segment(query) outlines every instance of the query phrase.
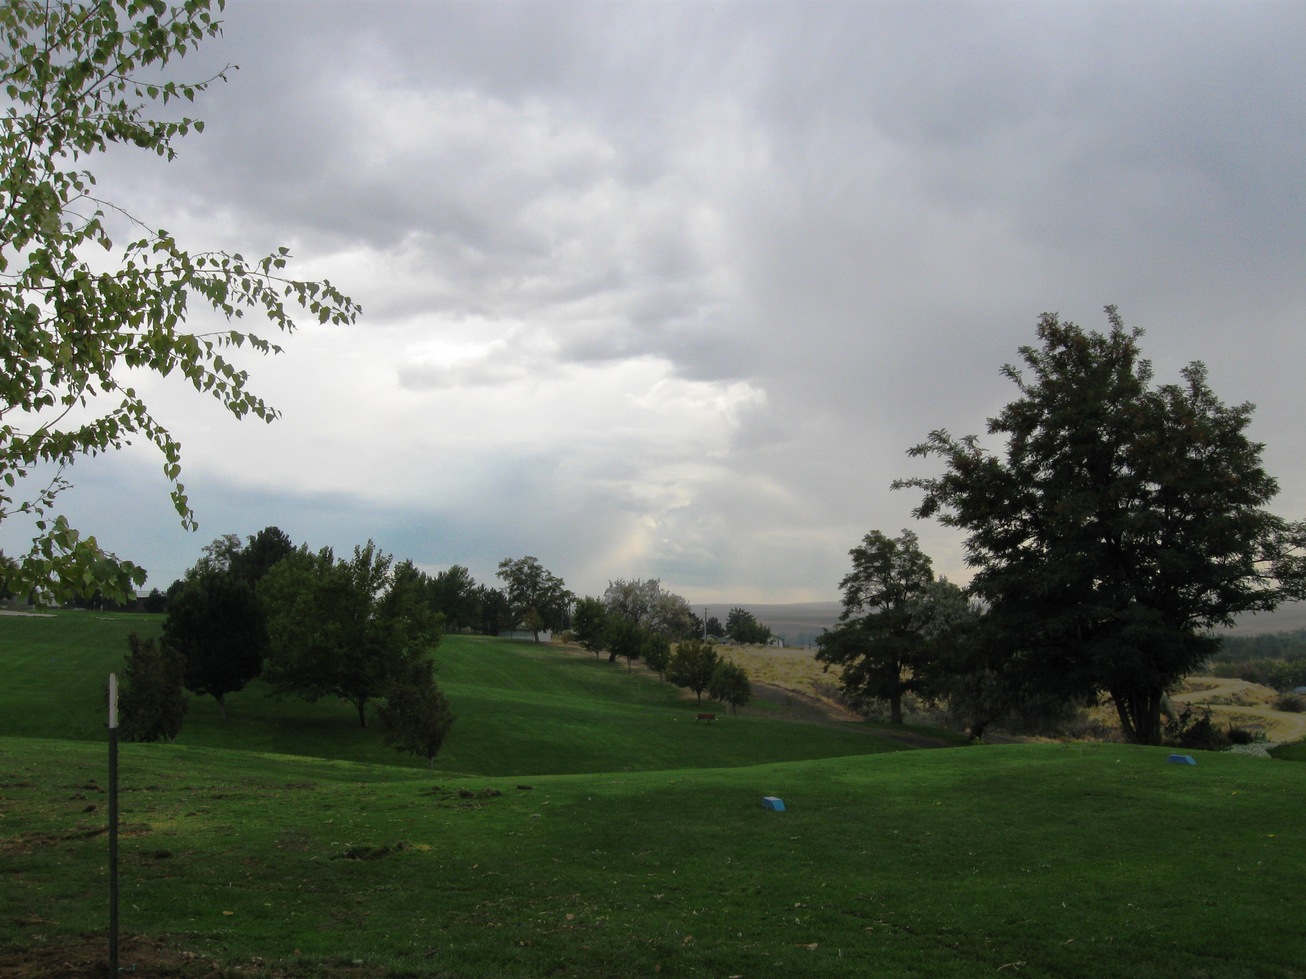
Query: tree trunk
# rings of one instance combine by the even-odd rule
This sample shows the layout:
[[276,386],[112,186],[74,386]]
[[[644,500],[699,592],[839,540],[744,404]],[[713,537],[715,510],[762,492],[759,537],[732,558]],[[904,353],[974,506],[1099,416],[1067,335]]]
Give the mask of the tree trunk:
[[215,698],[220,709],[220,714],[223,721],[226,721],[228,718],[224,695],[219,695]]
[[903,724],[903,717],[900,692],[897,692],[890,697],[891,717],[891,723],[899,725]]
[[1135,694],[1113,689],[1110,693],[1127,740],[1135,744],[1156,745],[1161,744],[1161,706],[1164,691],[1150,690]]
[[365,729],[367,726],[367,722],[365,710],[366,702],[366,698],[362,698],[354,702],[359,715],[360,727]]

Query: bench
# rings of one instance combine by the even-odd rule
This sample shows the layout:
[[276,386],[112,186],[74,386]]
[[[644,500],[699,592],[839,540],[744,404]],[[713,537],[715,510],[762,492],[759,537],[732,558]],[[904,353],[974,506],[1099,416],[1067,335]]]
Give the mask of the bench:
[[696,722],[707,721],[709,722],[717,720],[715,713],[698,713],[696,716]]

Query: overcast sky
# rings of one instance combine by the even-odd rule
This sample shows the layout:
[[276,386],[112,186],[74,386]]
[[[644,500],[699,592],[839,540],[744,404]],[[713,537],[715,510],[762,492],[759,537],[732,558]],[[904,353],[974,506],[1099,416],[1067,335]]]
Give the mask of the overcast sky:
[[432,572],[460,563],[490,584],[499,559],[532,553],[580,594],[599,594],[611,578],[656,577],[694,602],[834,601],[851,549],[868,530],[916,529],[938,572],[966,579],[956,535],[910,516],[918,494],[888,488],[893,479],[938,470],[905,454],[933,428],[973,434],[1017,392],[998,372],[1033,336],[1041,312],[1105,330],[1104,305],[1116,304],[1166,382],[1189,360],[1205,361],[1218,396],[1258,404],[1252,431],[1281,485],[1278,513],[1306,518],[1302,369],[1306,359],[1306,3],[904,3],[232,2],[222,38],[184,62],[192,75],[240,65],[193,109],[207,124],[170,166],[138,154],[98,161],[102,192],[190,245],[260,253],[288,244],[300,276],[329,278],[364,306],[355,328],[303,325],[276,359],[247,361],[251,386],[285,414],[276,424],[234,420],[176,380],[139,385],[183,447],[184,478],[201,530],[185,533],[170,508],[158,453],[146,446],[77,465],[65,509],[108,548],[149,568],[151,586],[166,588],[214,537],[277,525],[297,541],[344,551],[367,540]]

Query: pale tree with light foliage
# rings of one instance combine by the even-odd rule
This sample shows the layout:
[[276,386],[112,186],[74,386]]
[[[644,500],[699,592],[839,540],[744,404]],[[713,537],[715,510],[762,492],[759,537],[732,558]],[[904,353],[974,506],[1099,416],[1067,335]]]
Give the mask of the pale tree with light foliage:
[[687,600],[679,595],[663,589],[659,578],[610,581],[602,599],[609,614],[625,619],[640,627],[672,641],[690,637],[696,634],[695,618]]
[[[233,359],[240,350],[266,355],[280,351],[274,342],[242,324],[248,312],[272,325],[272,333],[290,333],[296,308],[318,322],[352,323],[360,309],[329,283],[290,279],[286,247],[255,258],[221,250],[191,251],[170,233],[103,197],[87,161],[114,147],[133,147],[171,161],[180,138],[203,129],[202,121],[174,113],[172,104],[192,102],[228,70],[197,82],[174,79],[174,64],[219,34],[223,0],[66,2],[55,0],[9,0],[0,6],[0,79],[4,102],[0,139],[0,522],[31,523],[31,548],[0,563],[1,588],[22,595],[35,593],[55,602],[96,591],[120,599],[145,581],[144,570],[107,552],[59,511],[71,464],[144,438],[159,448],[174,507],[186,529],[197,526],[181,476],[181,447],[131,384],[132,374],[178,375],[236,416],[274,420],[278,411],[247,389],[247,372]],[[189,320],[198,311],[206,314],[197,328]]]

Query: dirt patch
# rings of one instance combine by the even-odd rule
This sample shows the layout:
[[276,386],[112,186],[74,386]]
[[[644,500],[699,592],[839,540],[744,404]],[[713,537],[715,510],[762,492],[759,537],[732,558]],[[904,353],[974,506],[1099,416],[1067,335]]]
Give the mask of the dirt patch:
[[257,957],[241,963],[223,963],[164,939],[135,935],[120,936],[118,950],[119,976],[110,977],[108,941],[106,935],[85,935],[43,943],[23,950],[0,949],[0,979],[119,979],[124,975],[139,975],[169,979],[251,979],[359,979],[377,974],[375,968],[361,963],[345,962],[333,963],[267,962]]
[[[48,944],[41,944],[21,951],[9,950],[0,951],[0,979],[110,979],[108,940],[105,935],[74,938]],[[159,977],[228,976],[213,963],[162,941],[141,936],[121,936],[119,943],[118,969]]]

